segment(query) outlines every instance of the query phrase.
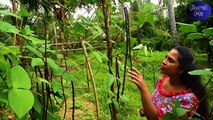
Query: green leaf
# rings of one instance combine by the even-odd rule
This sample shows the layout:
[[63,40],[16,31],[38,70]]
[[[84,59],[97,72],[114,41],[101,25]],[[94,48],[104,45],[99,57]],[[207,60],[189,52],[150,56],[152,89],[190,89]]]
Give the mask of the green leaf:
[[42,105],[39,99],[38,95],[35,95],[34,93],[34,103],[33,108],[40,114],[42,114]]
[[115,76],[111,75],[113,74],[108,73],[108,77],[107,75],[108,81],[108,87],[110,88],[115,81]]
[[86,28],[83,24],[79,23],[76,23],[73,29],[75,29],[73,30],[82,35],[85,33]]
[[30,40],[34,45],[40,44],[44,44],[45,42],[45,40],[43,40],[36,38],[32,36],[20,35],[26,39]]
[[52,82],[52,88],[54,93],[58,92],[58,91],[62,90],[62,87],[60,83],[58,83],[54,82],[53,84]]
[[112,99],[114,100],[112,101],[117,111],[118,109],[119,111],[119,104],[116,99]]
[[212,39],[209,43],[212,47],[213,45],[213,41]]
[[92,53],[99,62],[102,63],[101,53],[99,52],[93,51]]
[[174,115],[171,113],[167,112],[162,118],[162,120],[174,120],[175,119],[175,115]]
[[29,25],[26,25],[24,28],[25,35],[31,35],[35,32],[31,31],[31,30]]
[[203,29],[202,32],[207,36],[213,36],[213,28],[206,28],[208,29]]
[[205,38],[204,34],[200,33],[191,33],[189,34],[188,34],[186,39],[188,40],[192,39],[192,40],[196,39],[200,39]]
[[213,75],[213,72],[209,70],[196,70],[188,72],[189,74],[194,75]]
[[5,22],[0,20],[0,32],[5,32],[18,34],[20,31],[14,26],[9,23]]
[[41,58],[32,58],[31,65],[32,67],[39,66],[43,66],[44,64],[44,63]]
[[8,58],[11,60],[14,65],[18,65],[19,64],[19,60],[13,55],[11,54],[7,54]]
[[132,48],[137,41],[137,38],[135,38],[131,37],[130,40],[130,47]]
[[141,50],[143,47],[142,43],[141,45],[140,43],[139,45],[134,47],[133,50]]
[[12,87],[15,88],[19,88],[30,89],[31,87],[31,82],[29,77],[27,73],[21,66],[17,65],[18,66],[14,66],[11,70],[11,79]]
[[146,21],[149,22],[154,28],[155,24],[154,25],[155,22],[155,16],[153,15],[149,15],[146,17]]
[[41,58],[43,57],[41,53],[42,52],[40,52],[37,50],[35,50],[37,49],[29,45],[26,45],[25,47],[36,55]]
[[47,61],[48,65],[53,72],[56,76],[60,76],[64,73],[64,69],[60,67],[55,63],[53,59],[49,58],[47,58]]
[[47,83],[51,88],[51,85],[46,79],[42,78],[36,78],[36,82],[40,82]]
[[65,72],[65,74],[64,72],[62,76],[65,80],[70,81],[76,82],[77,80],[71,73]]
[[15,89],[11,89],[8,94],[8,96],[9,104],[12,109],[18,117],[19,118],[21,118],[29,112],[32,107],[34,103],[34,97],[31,91],[29,90]]
[[177,116],[182,116],[187,112],[189,112],[189,110],[183,108],[177,107],[176,110]]
[[139,21],[136,23],[140,23],[140,27],[139,25],[140,28],[144,25],[145,21],[145,17],[144,13],[140,12],[136,12],[138,13],[136,15]]
[[15,17],[21,20],[22,19],[20,15],[19,17],[18,15],[13,13],[9,10],[0,10],[0,14],[2,14]]
[[196,25],[192,24],[179,23],[179,22],[176,24],[180,25],[179,29],[181,32],[188,33],[197,32],[197,28]]
[[5,93],[1,92],[0,95],[0,102],[4,103],[8,105],[8,93]]
[[32,16],[26,9],[24,5],[21,5],[19,14],[22,16],[28,17]]

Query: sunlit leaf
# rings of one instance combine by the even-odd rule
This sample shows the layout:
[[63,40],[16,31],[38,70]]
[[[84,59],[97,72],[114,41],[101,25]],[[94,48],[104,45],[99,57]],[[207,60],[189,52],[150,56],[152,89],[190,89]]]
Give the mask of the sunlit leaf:
[[0,32],[5,32],[18,34],[20,31],[14,26],[7,22],[1,21],[0,19]]
[[52,82],[52,88],[54,93],[58,92],[58,91],[62,90],[62,87],[60,83],[58,83],[54,82],[53,84]]
[[39,57],[42,58],[42,55],[38,50],[31,46],[27,45],[25,47]]
[[63,74],[64,70],[64,69],[60,67],[55,63],[53,59],[49,58],[47,58],[47,61],[48,65],[53,72],[56,76],[61,76]]
[[17,65],[18,66],[14,66],[11,70],[11,77],[12,87],[15,88],[19,88],[30,89],[31,87],[31,82],[29,77],[27,73],[21,66]]
[[155,24],[155,16],[151,14],[146,17],[146,21],[152,25],[154,27],[155,26],[154,22]]
[[8,9],[6,10],[0,10],[0,14],[2,14],[15,17],[21,20],[21,16],[18,15],[13,13]]
[[18,13],[22,16],[28,17],[32,16],[26,9],[23,4],[22,6],[21,4],[20,8],[20,12]]
[[213,28],[206,28],[208,29],[203,29],[202,32],[207,36],[213,36]]
[[25,35],[30,35],[34,33],[33,30],[32,32],[29,25],[27,25],[24,27],[25,33]]
[[189,74],[194,75],[213,75],[213,72],[209,70],[193,70],[195,71],[190,71]]
[[213,41],[212,39],[209,43],[212,47],[213,45]]
[[189,112],[189,110],[182,108],[178,107],[174,109],[176,109],[177,116],[182,116],[187,112]]
[[95,51],[92,52],[92,53],[99,62],[102,63],[102,58],[100,53]]
[[42,82],[48,84],[51,88],[51,85],[46,79],[42,78],[36,78],[36,82]]
[[39,66],[43,66],[44,64],[44,63],[41,58],[32,58],[31,65],[32,67]]
[[9,104],[12,109],[18,117],[18,118],[22,118],[25,115],[30,111],[34,104],[34,97],[31,91],[30,90],[16,89],[11,89],[8,94],[8,96]]
[[45,40],[43,40],[36,38],[32,36],[20,35],[26,39],[30,40],[34,45],[40,44],[44,44],[45,42]]
[[206,37],[201,33],[192,33],[188,34],[186,39],[188,40],[201,39]]
[[175,115],[171,114],[173,113],[167,112],[162,118],[162,120],[174,120],[175,119]]
[[62,76],[65,80],[70,81],[76,82],[77,80],[71,73],[65,72],[65,74],[64,72]]
[[180,23],[179,22],[176,24],[180,25],[179,29],[181,32],[188,33],[197,32],[197,28],[196,25],[192,24]]
[[144,45],[140,44],[139,45],[134,47],[133,49],[136,50],[140,50],[144,47],[142,46]]

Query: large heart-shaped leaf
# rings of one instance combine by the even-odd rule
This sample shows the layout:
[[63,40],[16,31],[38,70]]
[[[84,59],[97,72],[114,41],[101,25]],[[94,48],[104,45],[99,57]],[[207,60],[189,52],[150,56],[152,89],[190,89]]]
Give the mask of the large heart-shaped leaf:
[[19,88],[30,89],[31,87],[31,82],[29,77],[27,73],[21,66],[17,65],[18,66],[14,66],[11,70],[11,81],[10,79],[13,88]]
[[9,104],[12,109],[19,118],[22,118],[32,107],[34,103],[34,97],[31,91],[29,90],[15,89],[11,89],[8,94],[8,96]]

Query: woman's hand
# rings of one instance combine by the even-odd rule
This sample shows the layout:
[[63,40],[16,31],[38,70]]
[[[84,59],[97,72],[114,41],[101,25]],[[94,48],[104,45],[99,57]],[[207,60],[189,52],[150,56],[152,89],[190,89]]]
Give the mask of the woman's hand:
[[144,80],[143,77],[138,70],[133,67],[131,71],[130,69],[128,72],[128,74],[131,78],[131,82],[135,83],[137,86],[141,91],[142,92],[146,90],[148,90]]

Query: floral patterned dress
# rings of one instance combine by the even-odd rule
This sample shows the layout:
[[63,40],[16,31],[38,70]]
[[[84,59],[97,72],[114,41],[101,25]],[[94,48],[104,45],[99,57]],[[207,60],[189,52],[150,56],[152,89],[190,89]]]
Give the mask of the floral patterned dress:
[[[162,88],[162,84],[165,79],[169,77],[166,75],[163,76],[163,77],[158,80],[156,84],[155,89],[152,95],[152,101],[156,107],[158,111],[158,119],[161,120],[162,116],[166,114],[168,112],[172,112],[172,105],[173,107],[172,101],[180,101],[180,107],[183,108],[188,109],[194,112],[195,111],[197,110],[198,106],[198,102],[199,102],[197,98],[194,93],[190,89],[179,92],[167,92]],[[192,114],[193,113],[188,114],[191,116]]]

